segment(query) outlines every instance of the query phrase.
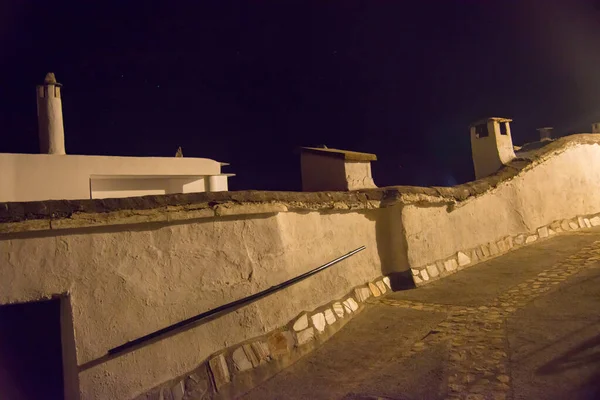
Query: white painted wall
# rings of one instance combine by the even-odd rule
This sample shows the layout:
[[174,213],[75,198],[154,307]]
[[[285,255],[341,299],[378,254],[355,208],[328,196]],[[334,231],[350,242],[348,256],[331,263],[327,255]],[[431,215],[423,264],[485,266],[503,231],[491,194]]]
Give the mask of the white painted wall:
[[[221,175],[221,164],[214,160],[199,158],[125,157],[69,155],[29,154],[0,154],[0,202],[32,201],[68,199],[89,199],[92,192],[97,194],[94,198],[139,196],[153,194],[200,192],[206,191],[205,176]],[[227,175],[217,179],[218,183],[210,191],[227,190]]]
[[600,212],[600,145],[582,145],[573,146],[478,197],[460,204],[453,210],[431,204],[411,204],[361,212],[292,212],[247,216],[242,215],[173,224],[125,226],[95,229],[0,235],[0,304],[38,300],[52,294],[69,293],[72,304],[78,364],[82,365],[103,355],[111,348],[220,305],[273,286],[362,245],[368,246],[365,251],[309,279],[233,313],[81,372],[79,377],[82,399],[132,398],[155,386],[192,370],[213,352],[262,334],[290,321],[301,311],[313,309],[345,294],[353,286],[387,273],[425,265],[452,255],[458,251],[534,229],[557,220]]
[[408,246],[408,259],[411,266],[418,267],[451,256],[457,252],[491,242],[495,242],[505,237],[534,231],[540,227],[558,220],[600,212],[600,145],[579,145],[557,155],[514,178],[501,184],[495,189],[479,197],[470,200],[450,211],[444,206],[421,207],[416,205],[409,205],[403,208],[402,220]]
[[222,174],[220,175],[211,175],[208,179],[208,187],[207,191],[214,192],[224,191],[228,191],[228,174]]
[[354,190],[376,188],[376,186],[372,178],[371,165],[370,161],[345,161],[344,165],[348,190]]
[[258,292],[297,276],[363,245],[367,246],[366,250],[308,279],[215,320],[91,368],[79,374],[81,399],[131,399],[161,383],[190,371],[211,354],[223,348],[263,334],[287,323],[302,310],[310,310],[346,294],[351,288],[381,275],[379,255],[382,250],[377,243],[378,223],[387,223],[385,210],[372,210],[367,213],[353,212],[322,214],[317,212],[301,213],[292,212],[202,220],[198,222],[158,226],[124,226],[111,230],[89,230],[62,234],[0,239],[0,304],[31,301],[52,293],[69,293],[72,306],[77,360],[79,366],[104,355],[109,349],[213,308]]

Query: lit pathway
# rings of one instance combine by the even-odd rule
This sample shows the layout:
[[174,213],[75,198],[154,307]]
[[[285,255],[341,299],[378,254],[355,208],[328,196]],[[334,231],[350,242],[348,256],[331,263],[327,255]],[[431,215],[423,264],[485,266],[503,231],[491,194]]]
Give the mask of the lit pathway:
[[395,293],[378,299],[371,299],[368,307],[322,347],[246,395],[244,399],[562,399],[600,399],[600,230],[596,230],[556,237],[491,260],[419,289]]

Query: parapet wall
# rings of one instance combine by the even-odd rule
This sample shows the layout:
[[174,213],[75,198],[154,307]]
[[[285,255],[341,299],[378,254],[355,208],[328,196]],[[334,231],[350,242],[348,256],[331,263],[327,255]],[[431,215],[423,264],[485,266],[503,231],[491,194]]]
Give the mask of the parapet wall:
[[[483,195],[468,198],[455,204],[450,210],[443,206],[421,207],[417,205],[407,205],[403,210],[402,223],[405,230],[408,252],[408,262],[413,269],[419,270],[427,267],[436,274],[433,264],[437,264],[441,273],[450,271],[440,266],[446,261],[457,258],[457,253],[462,252],[470,261],[463,257],[463,262],[469,264],[485,253],[497,254],[513,247],[515,238],[517,244],[523,244],[521,238],[539,234],[537,230],[551,225],[559,231],[570,230],[569,222],[576,224],[580,229],[577,217],[591,217],[600,210],[600,145],[588,141],[589,135],[578,135],[550,144],[527,160],[517,160],[501,172],[499,176],[518,168],[519,172],[510,178],[504,180]],[[565,228],[560,228],[561,222]]]
[[[231,393],[225,384],[217,388],[218,369],[247,374],[232,358],[238,344],[256,343],[253,338],[278,336],[289,351],[296,347],[300,356],[306,349],[293,325],[305,310],[330,317],[350,297],[359,304],[368,295],[383,291],[381,276],[413,276],[418,286],[427,282],[422,272],[436,266],[435,279],[475,263],[476,248],[484,258],[492,255],[490,244],[508,243],[508,238],[523,236],[523,243],[540,228],[563,220],[576,221],[576,217],[600,212],[600,135],[577,135],[552,142],[527,159],[517,159],[493,177],[450,188],[393,187],[352,192],[287,193],[281,192],[253,192],[205,193],[117,199],[0,204],[0,304],[34,301],[56,295],[67,295],[71,305],[80,394],[82,399],[132,399],[166,382],[175,391],[184,391],[188,377],[201,365],[207,365],[208,389]],[[256,293],[291,278],[363,245],[367,250],[304,281],[216,319],[118,357],[106,358],[109,349],[223,304]],[[269,364],[283,367],[288,364],[280,356]],[[261,372],[262,378],[243,380],[248,386],[269,376]],[[321,317],[316,317],[304,330],[317,327]],[[229,376],[227,385],[239,382]],[[535,238],[547,236],[543,230]]]

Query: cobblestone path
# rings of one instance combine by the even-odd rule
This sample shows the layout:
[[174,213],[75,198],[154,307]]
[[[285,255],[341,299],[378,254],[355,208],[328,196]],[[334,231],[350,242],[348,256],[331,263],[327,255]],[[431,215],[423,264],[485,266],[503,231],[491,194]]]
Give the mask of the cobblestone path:
[[440,312],[447,313],[447,318],[428,333],[423,339],[416,342],[406,353],[407,357],[442,344],[448,347],[446,364],[448,381],[447,399],[467,399],[471,400],[488,399],[502,400],[513,398],[508,354],[510,350],[508,344],[506,330],[506,318],[540,296],[555,290],[570,277],[586,269],[600,267],[600,241],[596,241],[548,269],[510,289],[485,305],[475,307],[439,304],[431,304],[414,301],[386,298],[370,299],[368,302],[415,310]]

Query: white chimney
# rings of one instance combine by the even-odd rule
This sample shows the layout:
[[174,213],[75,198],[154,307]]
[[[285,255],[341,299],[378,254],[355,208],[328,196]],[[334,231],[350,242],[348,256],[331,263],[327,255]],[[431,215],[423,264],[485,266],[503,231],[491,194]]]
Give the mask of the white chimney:
[[552,140],[552,136],[551,133],[553,129],[552,127],[545,127],[543,128],[539,128],[537,129],[540,135],[540,141],[545,141]]
[[37,104],[40,150],[41,153],[48,154],[65,155],[64,132],[61,95],[60,90],[62,85],[57,82],[54,73],[49,72],[45,77],[44,84],[37,86]]

